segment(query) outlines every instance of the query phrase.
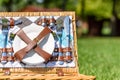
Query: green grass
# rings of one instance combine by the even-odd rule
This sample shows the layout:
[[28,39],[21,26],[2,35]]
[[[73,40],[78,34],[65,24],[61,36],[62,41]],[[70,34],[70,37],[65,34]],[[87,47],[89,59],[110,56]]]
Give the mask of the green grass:
[[92,75],[96,76],[96,80],[120,80],[120,38],[81,38],[79,39],[78,40],[78,49],[79,61],[78,61],[80,66],[79,69],[81,74]]

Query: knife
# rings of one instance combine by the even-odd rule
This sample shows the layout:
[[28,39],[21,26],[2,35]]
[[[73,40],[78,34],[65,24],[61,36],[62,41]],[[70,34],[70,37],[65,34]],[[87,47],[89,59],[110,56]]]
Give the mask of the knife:
[[[66,46],[64,47],[69,48],[70,48],[70,20],[69,16],[66,16],[64,20],[64,25],[63,23],[64,26],[65,34],[66,38],[65,36]],[[67,56],[65,56],[66,58],[66,62],[68,62],[68,63],[72,61],[71,55],[72,56],[70,51],[67,51],[65,55]]]
[[2,44],[1,47],[3,48],[2,53],[1,63],[3,64],[7,63],[7,58],[6,47],[7,43],[8,31],[8,26],[6,25],[8,21],[7,19],[3,18],[1,22],[3,22],[1,23],[5,25],[2,25],[2,33],[1,33],[3,40],[1,43]]
[[[58,32],[57,30],[57,35],[59,39],[59,49],[62,49],[62,37],[63,29],[61,27],[61,30],[60,28]],[[59,50],[58,55],[58,63],[59,65],[63,65],[64,63],[64,58],[63,54],[61,50]]]
[[63,42],[63,35],[64,37],[63,32],[64,31],[63,22],[65,17],[64,16],[60,16],[56,21],[57,26],[56,27],[56,34],[58,38],[58,44],[59,42],[58,46],[58,50],[59,48],[58,53],[58,59],[57,63],[60,65],[63,65],[64,63],[64,55],[62,51],[62,48],[63,44],[62,46]]

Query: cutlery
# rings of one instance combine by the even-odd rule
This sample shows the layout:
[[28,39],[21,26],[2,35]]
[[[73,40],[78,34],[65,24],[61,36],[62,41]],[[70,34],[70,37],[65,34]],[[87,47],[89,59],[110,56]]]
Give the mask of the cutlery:
[[[15,22],[12,17],[11,19],[10,17],[10,21],[6,20],[8,19],[2,18],[1,22],[0,20],[0,25],[2,25],[2,37],[3,39],[1,45],[2,43],[1,47],[3,48],[2,54],[1,63],[3,64],[7,63],[7,52],[6,54],[7,50],[6,48],[8,41],[8,34],[10,27],[14,26],[15,25],[21,24],[23,22],[19,20],[19,21],[16,20]],[[11,45],[12,45],[12,44],[11,43]],[[11,54],[12,56],[12,53]]]
[[6,47],[7,43],[8,31],[8,26],[5,24],[7,24],[7,20],[6,19],[2,19],[2,23],[5,25],[2,25],[2,34],[3,40],[1,44],[3,44],[1,46],[3,49],[2,54],[1,63],[3,64],[7,63],[7,55],[6,50],[7,52]]
[[[54,44],[55,48],[58,48],[57,42],[58,40],[58,38],[56,34],[56,28],[54,16],[50,16],[49,19],[49,26],[48,26],[52,31],[52,35],[54,36],[55,42],[54,40],[55,44],[55,46]],[[51,59],[54,60],[56,60],[54,59],[58,57],[58,52],[53,52],[52,57]]]
[[58,64],[63,65],[64,63],[64,59],[62,51],[62,36],[63,28],[61,27],[62,28],[57,31],[57,35],[59,39],[59,44],[58,57]]
[[[70,48],[70,33],[71,35],[70,30],[70,20],[69,16],[66,16],[64,20],[64,25],[63,23],[65,32],[66,38],[65,37],[66,45],[65,47],[68,48]],[[66,62],[68,62],[68,63],[72,61],[72,56],[70,51],[67,51],[66,54]]]
[[54,18],[54,16],[50,16],[49,19],[49,25],[50,29],[55,30],[55,22],[56,22]]
[[47,26],[47,21],[46,16],[42,16],[41,19],[36,23],[39,25],[43,26],[43,27]]
[[63,30],[63,24],[64,16],[59,17],[56,21],[56,25],[57,23],[56,28],[56,34],[58,38],[58,43],[60,43],[56,45],[58,45],[58,64],[63,65],[64,63],[64,56],[62,50],[62,42],[63,32],[64,28]]
[[10,33],[8,34],[10,34],[8,38],[9,38],[8,41],[8,43],[11,45],[8,45],[12,48],[10,48],[11,50],[12,51],[8,53],[9,55],[8,61],[12,63],[14,62],[13,50],[12,46],[14,37],[14,34]]

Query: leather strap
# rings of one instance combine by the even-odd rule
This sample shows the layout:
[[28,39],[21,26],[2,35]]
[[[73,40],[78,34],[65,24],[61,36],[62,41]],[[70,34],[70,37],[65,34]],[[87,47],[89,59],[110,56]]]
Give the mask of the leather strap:
[[43,30],[33,41],[38,42],[40,41],[38,40],[40,40],[44,37],[49,33],[52,31],[47,27],[46,26]]
[[22,29],[20,30],[15,34],[18,36],[27,44],[29,44],[31,41],[27,35],[26,35]]
[[63,61],[64,60],[64,56],[59,56],[58,59],[58,61]]
[[35,49],[34,47],[34,51],[36,51],[40,56],[44,58],[46,62],[48,61],[51,56],[50,54],[40,48],[39,47],[38,45]]
[[10,48],[0,48],[0,52],[4,52],[9,53],[10,52],[14,52],[12,47]]
[[7,52],[7,49],[5,48],[3,48],[2,52]]
[[28,46],[16,52],[15,55],[16,58],[21,61],[24,57],[29,51],[30,50],[34,47],[33,46],[29,47],[30,45],[28,43]]
[[14,61],[14,57],[13,56],[9,56],[8,59],[8,61]]
[[48,19],[45,18],[41,19],[42,24],[43,23],[46,23],[48,21],[46,20]]
[[43,24],[41,23],[46,23],[47,25],[47,19],[45,18],[41,19],[36,23],[39,25]]
[[50,60],[51,61],[57,61],[58,60],[58,56],[52,56]]
[[15,23],[13,18],[10,18],[10,26],[14,26],[14,22]]
[[13,47],[9,48],[7,48],[7,52],[9,53],[10,52],[14,52]]
[[65,60],[72,60],[72,56],[67,56],[66,55]]
[[[55,48],[54,51],[57,52],[61,52],[65,54],[67,53],[65,52],[72,52],[72,49],[69,47],[65,47],[67,48]],[[72,56],[70,55],[66,55],[65,57],[61,56],[58,57],[59,62],[60,61],[65,60],[67,61],[68,60],[72,60]],[[53,58],[54,62],[55,61],[57,60]]]
[[57,21],[53,18],[50,18],[49,21],[49,23],[55,23]]
[[64,53],[68,52],[72,52],[72,49],[69,47],[65,47],[67,48],[56,48],[55,47],[54,52],[62,52]]
[[59,56],[51,56],[53,57],[49,60],[51,61],[55,61],[60,60],[58,61],[62,60],[64,61],[71,60],[72,60],[72,56],[64,56],[66,57],[61,56],[57,57]]
[[38,41],[48,34],[49,33],[52,31],[47,27],[44,28],[44,29],[33,41],[29,39],[29,37],[23,32],[25,31],[20,30],[17,34],[24,42],[28,44],[25,48],[22,49],[15,53],[15,55],[17,58],[18,59],[21,61],[25,55],[26,55],[29,50],[34,49],[39,55],[45,59],[46,62],[51,56],[51,55],[43,50],[37,45],[36,45]]
[[1,61],[7,61],[7,58],[9,57],[5,56],[2,56]]

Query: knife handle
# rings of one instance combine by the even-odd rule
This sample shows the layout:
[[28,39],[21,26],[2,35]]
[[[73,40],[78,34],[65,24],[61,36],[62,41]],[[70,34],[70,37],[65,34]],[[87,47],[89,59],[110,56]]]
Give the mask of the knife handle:
[[6,64],[7,62],[7,53],[6,52],[2,52],[2,56],[1,61],[2,64]]
[[9,52],[11,53],[7,53],[9,54],[8,59],[9,62],[14,62],[14,59],[13,52]]
[[71,52],[66,52],[66,56],[65,59],[67,63],[70,63],[72,61],[72,57]]
[[59,52],[58,55],[58,63],[59,65],[63,65],[64,63],[64,57],[62,52]]

